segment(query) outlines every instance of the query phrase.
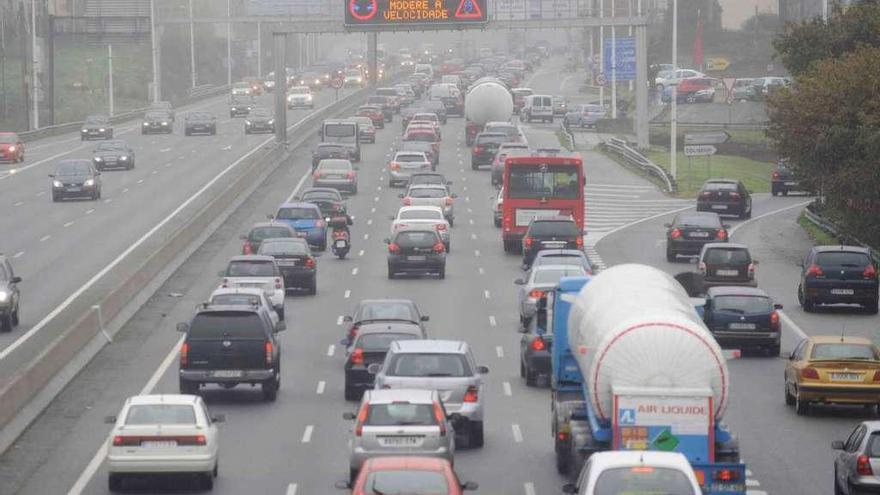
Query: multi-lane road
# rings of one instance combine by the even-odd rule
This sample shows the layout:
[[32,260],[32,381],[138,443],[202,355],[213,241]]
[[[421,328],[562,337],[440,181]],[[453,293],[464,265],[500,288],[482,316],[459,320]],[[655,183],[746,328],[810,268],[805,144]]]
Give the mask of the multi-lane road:
[[[462,119],[450,119],[443,132],[440,171],[455,183],[457,218],[445,281],[428,278],[386,279],[384,239],[399,202],[397,189],[389,190],[383,169],[399,138],[398,120],[378,133],[377,144],[364,146],[358,195],[349,198],[349,210],[355,217],[352,255],[342,262],[326,254],[318,262],[318,295],[287,297],[288,330],[282,334],[282,388],[276,403],[264,403],[258,389],[207,390],[204,397],[215,412],[225,414],[216,493],[331,494],[334,481],[346,478],[350,424],[341,417],[357,405],[343,400],[342,318],[362,298],[405,297],[415,300],[430,318],[429,336],[468,340],[480,364],[488,365],[486,439],[483,449],[456,452],[456,466],[462,479],[479,481],[481,494],[556,494],[564,480],[555,473],[547,389],[527,388],[519,376],[515,278],[520,275],[520,258],[502,253],[499,231],[493,226],[488,172],[470,170]],[[192,256],[188,259],[63,392],[0,461],[0,493],[106,493],[107,483],[101,448],[110,428],[101,419],[116,412],[126,397],[138,393],[177,393],[177,322],[185,320],[218,283],[216,273],[240,248],[239,235],[308,183],[311,142],[293,152],[293,160],[276,170]],[[45,290],[47,296],[26,298],[25,323],[4,340],[6,347],[110,260],[220,171],[264,138],[242,136],[241,122],[221,123],[217,138],[123,135],[138,148],[138,169],[105,174],[105,202],[52,203],[46,196],[48,162],[0,181],[21,213],[0,220],[3,228],[17,228],[1,248],[13,255],[18,271]],[[832,455],[828,446],[861,418],[862,410],[822,409],[812,416],[799,417],[782,402],[782,358],[746,358],[730,362],[733,390],[726,420],[740,437],[752,490],[778,494],[825,494],[830,492]],[[666,263],[663,248],[664,224],[677,211],[691,207],[692,203],[665,196],[649,184],[586,148],[588,253],[600,265],[643,262],[674,273],[692,269],[687,263]],[[783,349],[790,349],[802,334],[838,333],[844,321],[847,333],[871,337],[879,318],[853,313],[802,313],[795,300],[796,263],[811,245],[794,220],[806,198],[755,195],[753,220],[734,223],[734,241],[747,243],[759,261],[758,283],[785,305]],[[538,92],[566,93],[565,79],[551,66],[534,75],[530,85]],[[28,165],[80,145],[69,141],[29,150]],[[531,144],[541,146],[556,143],[551,126],[525,126]],[[142,486],[144,492],[165,491],[161,482]],[[210,103],[223,121],[224,101]],[[73,151],[70,156],[88,156],[88,147]]]

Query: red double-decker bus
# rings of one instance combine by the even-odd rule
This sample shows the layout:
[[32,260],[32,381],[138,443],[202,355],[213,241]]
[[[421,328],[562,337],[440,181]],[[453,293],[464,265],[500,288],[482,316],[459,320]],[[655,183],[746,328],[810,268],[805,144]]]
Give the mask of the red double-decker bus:
[[584,176],[582,159],[579,153],[538,152],[525,156],[513,156],[506,158],[503,179],[502,218],[502,238],[505,252],[519,251],[526,230],[532,219],[562,215],[573,217],[579,228],[583,231],[585,219]]

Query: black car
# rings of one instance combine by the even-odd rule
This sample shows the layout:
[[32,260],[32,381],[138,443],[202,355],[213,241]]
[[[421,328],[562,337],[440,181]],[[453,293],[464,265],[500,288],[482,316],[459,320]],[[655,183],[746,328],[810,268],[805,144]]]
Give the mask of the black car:
[[153,103],[150,107],[150,111],[156,111],[167,114],[170,118],[170,122],[174,123],[175,119],[175,111],[172,105],[169,101],[159,101]]
[[387,96],[377,95],[372,95],[367,98],[365,104],[379,106],[381,109],[385,122],[392,122],[395,111]]
[[10,332],[20,321],[19,313],[20,301],[20,292],[17,286],[22,281],[21,277],[15,275],[11,264],[8,258],[0,252],[0,294],[4,294],[0,300],[0,332]]
[[432,100],[421,103],[417,113],[435,113],[438,117],[441,123],[442,124],[446,124],[448,120],[448,112],[446,107],[442,101]]
[[163,110],[156,111],[149,111],[145,114],[141,130],[142,135],[157,133],[164,133],[169,134],[173,132],[173,117],[171,113]]
[[446,257],[446,248],[437,231],[432,229],[427,230],[423,227],[414,227],[409,229],[399,230],[392,239],[385,239],[388,246],[387,264],[388,268],[388,279],[393,279],[399,273],[416,273],[429,274],[436,273],[439,279],[445,279]]
[[814,246],[803,261],[798,288],[798,299],[805,312],[813,312],[819,304],[858,304],[864,307],[869,313],[876,314],[878,310],[878,272],[866,247],[842,246]]
[[255,108],[250,113],[246,119],[245,124],[245,134],[262,133],[275,133],[275,124],[274,115],[271,110],[264,108]]
[[302,193],[297,199],[301,201],[314,204],[318,206],[323,217],[333,217],[346,214],[347,208],[346,203],[338,189],[332,188],[322,188],[311,188]]
[[284,288],[305,288],[309,294],[314,296],[317,292],[317,267],[316,260],[305,238],[286,238],[272,238],[264,239],[260,244],[257,254],[265,255],[273,257],[284,279]]
[[314,171],[317,167],[320,161],[324,159],[351,159],[351,151],[344,145],[332,143],[320,143],[312,153],[312,170]]
[[94,139],[113,139],[113,127],[108,117],[103,115],[93,115],[86,117],[81,128],[81,139],[82,141]]
[[736,215],[743,219],[752,217],[752,199],[749,192],[741,181],[722,179],[710,179],[705,182],[698,193],[696,211],[714,212],[719,214]]
[[471,152],[471,165],[473,170],[477,169],[482,165],[490,165],[494,159],[499,148],[502,143],[509,141],[509,137],[504,133],[491,133],[481,132],[476,137]]
[[228,389],[240,384],[260,385],[264,399],[271,401],[276,399],[281,379],[280,370],[281,348],[275,334],[286,329],[284,322],[273,323],[266,312],[259,307],[227,306],[214,305],[200,309],[189,323],[178,323],[177,330],[186,333],[180,350],[179,367],[179,390],[181,394],[197,394],[201,386],[214,383]]
[[369,299],[360,301],[351,316],[345,316],[342,320],[348,324],[344,335],[349,341],[353,341],[361,326],[371,323],[381,322],[386,323],[406,323],[419,326],[425,332],[425,323],[430,319],[428,315],[422,315],[416,303],[407,299]]
[[442,97],[440,100],[446,109],[447,115],[455,115],[460,117],[464,117],[464,103],[463,98],[459,97],[451,96],[449,97]]
[[365,390],[373,388],[375,375],[368,372],[368,367],[375,363],[379,364],[383,363],[392,341],[426,339],[427,335],[419,325],[408,322],[393,322],[384,322],[368,323],[360,327],[358,332],[353,340],[346,338],[339,343],[347,347],[346,358],[344,366],[344,395],[346,400],[359,400]]
[[745,244],[726,243],[709,243],[704,245],[698,259],[698,265],[706,287],[717,285],[739,285],[756,286],[755,273],[755,268],[758,262],[752,258],[748,248]]
[[728,230],[729,226],[722,223],[718,214],[707,212],[686,212],[676,215],[672,223],[665,224],[666,230],[666,260],[674,263],[679,255],[698,255],[705,244],[711,243],[728,242]]
[[86,159],[68,159],[60,162],[49,176],[52,180],[52,198],[54,202],[71,197],[85,197],[96,200],[101,198],[101,173],[94,168],[91,161]]
[[547,296],[545,295],[538,300],[536,314],[527,325],[521,326],[519,331],[523,334],[520,341],[520,376],[525,379],[526,386],[537,386],[539,377],[549,376],[551,369],[551,348],[553,337],[552,333],[546,331],[547,327]]
[[255,106],[253,98],[249,97],[233,96],[230,100],[229,114],[231,118],[248,116]]
[[793,173],[783,162],[778,163],[771,176],[771,192],[774,197],[778,195],[787,196],[789,192],[798,190],[799,186],[798,182],[796,181]]
[[117,140],[100,143],[95,147],[93,160],[95,168],[100,171],[110,168],[123,168],[131,171],[135,166],[135,155],[134,150],[124,141]]
[[214,115],[208,112],[190,112],[185,117],[185,135],[190,136],[194,134],[199,134],[216,135],[216,119]]
[[783,308],[781,304],[774,304],[766,292],[758,288],[748,287],[719,286],[708,289],[703,317],[708,328],[722,348],[731,348],[747,350],[756,349],[765,351],[769,356],[778,356],[780,351],[781,334],[780,317],[777,311]]
[[542,250],[551,249],[583,249],[583,233],[572,218],[563,216],[556,216],[546,218],[534,219],[530,222],[522,240],[523,267],[530,267],[537,253]]

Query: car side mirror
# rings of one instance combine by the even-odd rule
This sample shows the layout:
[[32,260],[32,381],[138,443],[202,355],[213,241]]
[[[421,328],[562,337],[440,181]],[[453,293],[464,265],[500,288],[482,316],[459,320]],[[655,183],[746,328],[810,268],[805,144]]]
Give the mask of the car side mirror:
[[188,332],[190,324],[185,322],[181,322],[176,325],[176,331],[184,333]]
[[336,482],[335,482],[334,486],[336,489],[343,490],[348,490],[352,488],[352,484],[347,481],[341,480]]
[[430,320],[430,316],[426,315],[424,315],[420,317],[420,321],[425,322],[429,321]]
[[367,368],[368,373],[374,375],[378,374],[381,370],[381,366],[383,366],[379,363],[371,363]]
[[722,227],[725,229],[730,229],[731,227],[731,225],[729,224],[722,224]]
[[101,172],[95,172],[95,176],[100,176],[101,174]]
[[395,216],[391,215],[389,215],[388,218],[389,220],[393,221],[397,218]]
[[274,332],[276,333],[285,331],[287,329],[286,324],[284,321],[279,321],[275,324],[274,328]]
[[[526,283],[524,279],[518,278],[519,279],[515,279],[514,283],[517,285],[525,285],[525,283]],[[525,264],[523,267],[524,271],[526,269]]]
[[344,338],[340,340],[339,344],[347,347],[351,345],[351,340],[348,338]]
[[211,417],[211,421],[215,423],[223,423],[227,420],[225,414],[216,414]]
[[347,315],[343,317],[343,321],[346,322],[352,322],[353,320],[352,316],[349,316]]
[[402,194],[398,194],[398,198],[402,198],[401,199],[405,197],[405,195],[401,193]]
[[390,244],[391,242],[390,238],[387,238],[383,239],[383,241],[385,244]]
[[107,424],[115,424],[117,420],[117,417],[112,415],[108,416],[105,416],[104,419],[104,423]]
[[666,228],[671,228],[672,226],[672,224],[670,223],[665,223],[664,226]]
[[447,186],[451,186],[453,183],[453,181],[447,181],[446,184]]
[[55,174],[48,174],[48,177],[53,178],[55,177]]
[[348,420],[354,420],[356,419],[356,415],[354,413],[350,412],[345,412],[347,413],[343,413],[343,419]]
[[844,448],[844,442],[839,440],[832,441],[831,446],[832,450],[843,450]]
[[783,308],[783,304],[779,303],[774,303],[773,305],[774,309],[778,310],[782,310]]
[[489,368],[485,366],[478,366],[477,368],[477,372],[483,375],[488,374],[489,372]]
[[577,494],[577,486],[573,484],[570,483],[568,484],[563,485],[562,489],[563,493],[570,494]]
[[18,276],[13,276],[10,280],[10,282],[15,284],[23,282],[22,281],[22,277]]
[[471,481],[467,481],[461,485],[462,490],[467,491],[474,491],[478,489],[479,488],[479,484],[475,482]]
[[272,214],[268,214],[267,213],[266,218],[270,220],[274,220],[274,215]]

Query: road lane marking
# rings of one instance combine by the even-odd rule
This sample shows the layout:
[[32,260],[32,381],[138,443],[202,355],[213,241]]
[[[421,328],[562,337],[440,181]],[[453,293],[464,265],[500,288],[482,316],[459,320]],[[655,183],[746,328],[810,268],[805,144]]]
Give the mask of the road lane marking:
[[103,203],[107,204],[112,202],[112,198],[111,198],[104,199]]
[[128,188],[124,188],[122,191],[122,193],[126,193],[130,191],[129,190]]
[[335,346],[334,344],[330,344],[328,347],[327,356],[330,357],[334,356],[335,352]]
[[490,299],[490,291],[488,290],[484,290],[484,296],[486,300]]
[[69,221],[62,225],[66,228],[71,226],[75,223],[74,221]]
[[513,424],[511,425],[512,429],[512,432],[516,443],[522,443],[523,441],[523,437],[521,429],[519,425],[520,424]]
[[360,250],[358,254],[359,257],[362,257],[363,256],[365,251],[364,250]]
[[536,495],[535,487],[533,483],[531,482],[526,482],[524,485],[524,491],[525,495]]
[[285,495],[296,495],[297,491],[297,485],[296,483],[292,483],[288,485]]
[[342,324],[344,320],[344,316],[343,315],[339,315],[336,322],[337,326],[342,325]]
[[154,170],[150,173],[153,175],[154,175],[158,174],[158,170]]
[[310,443],[314,427],[313,425],[308,425],[306,427],[302,437],[302,443]]
[[490,315],[488,318],[489,320],[490,326],[494,327],[498,324],[494,315]]
[[475,257],[480,257],[480,252],[479,250],[476,250],[474,251]]
[[496,346],[496,354],[498,358],[503,358],[504,356],[504,350],[502,346]]
[[474,225],[474,220],[472,219],[470,219],[468,220],[470,225]]
[[318,382],[316,392],[319,395],[323,394],[326,386],[326,382],[322,380]]
[[380,196],[375,196],[374,199],[375,202],[378,202],[380,198],[378,197]]
[[373,220],[372,219],[368,219],[367,224],[368,225],[372,225]]
[[142,184],[144,181],[144,179],[139,179],[137,182],[137,184]]
[[358,271],[358,267],[354,267],[356,268],[353,268],[351,273],[353,274],[351,275],[357,275]]
[[783,311],[778,311],[778,313],[785,324],[784,328],[789,329],[797,335],[799,339],[803,339],[807,338],[807,334]]
[[16,207],[23,205],[24,203],[23,201],[19,201],[15,203],[14,202],[13,206]]
[[369,235],[370,234],[366,233],[364,235],[364,240],[368,240],[369,239]]
[[347,299],[350,297],[351,293],[351,291],[350,290],[346,290],[344,293],[344,298]]
[[746,486],[749,487],[756,487],[760,486],[760,484],[757,480],[753,479],[746,479]]
[[44,195],[45,193],[45,191],[41,191],[37,193],[36,192],[36,197],[39,197]]
[[22,251],[19,251],[13,255],[13,258],[18,258],[22,256],[26,252]]
[[512,396],[512,392],[511,385],[509,382],[505,381],[504,383],[503,381],[503,387],[504,395],[508,396]]
[[478,268],[478,272],[480,275],[484,275],[485,273],[484,269],[481,267]]
[[471,239],[474,240],[478,239],[477,238],[476,234],[472,233],[471,235]]
[[47,234],[39,239],[39,242],[45,242],[45,241],[50,239],[51,237],[52,236]]
[[371,209],[371,213],[375,213],[376,209],[377,208],[373,207]]
[[793,209],[806,206],[813,201],[811,200],[802,202],[786,207],[771,211],[758,216],[752,218],[734,226],[729,230],[729,235],[731,236],[738,230],[742,227],[756,221],[764,218],[770,216],[787,211]]
[[89,215],[93,213],[95,210],[96,209],[92,208],[85,211],[85,215]]

